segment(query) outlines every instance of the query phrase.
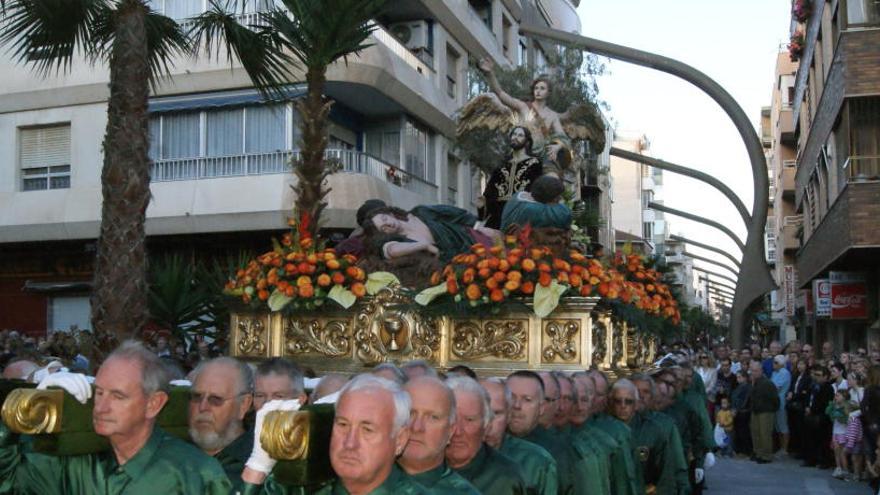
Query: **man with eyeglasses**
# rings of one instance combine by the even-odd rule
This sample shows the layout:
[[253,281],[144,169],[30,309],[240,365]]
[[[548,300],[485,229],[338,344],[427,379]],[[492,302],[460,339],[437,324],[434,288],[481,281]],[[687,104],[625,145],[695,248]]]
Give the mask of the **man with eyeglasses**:
[[553,375],[558,379],[560,392],[559,397],[559,403],[556,415],[553,421],[553,425],[557,431],[566,434],[569,432],[571,425],[570,421],[574,406],[574,399],[573,384],[571,378],[562,372],[554,371]]
[[[610,434],[620,446],[612,455],[611,470],[611,493],[617,495],[639,494],[644,493],[644,488],[641,484],[640,478],[633,455],[633,446],[631,430],[627,425],[612,414],[616,405],[606,400],[607,405],[605,411],[594,414],[589,424]],[[597,396],[599,384],[596,378],[596,374],[590,373],[596,382]],[[634,411],[635,404],[633,399],[630,409]]]
[[253,374],[248,365],[230,357],[219,357],[199,364],[192,374],[192,386],[190,394],[189,415],[189,433],[192,440],[204,453],[217,459],[223,467],[236,490],[242,487],[241,474],[253,447],[253,434],[245,431],[243,421],[252,404]]

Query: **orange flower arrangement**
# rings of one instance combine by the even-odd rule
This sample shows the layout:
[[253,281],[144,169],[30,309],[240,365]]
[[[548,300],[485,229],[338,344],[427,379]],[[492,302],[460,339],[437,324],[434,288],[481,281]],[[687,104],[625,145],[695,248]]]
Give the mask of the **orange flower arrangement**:
[[[293,308],[310,310],[320,306],[329,298],[343,304],[340,300],[352,301],[365,295],[366,273],[356,265],[357,257],[347,254],[339,257],[332,248],[324,248],[322,242],[315,242],[308,230],[310,219],[304,213],[297,222],[294,218],[287,220],[292,232],[285,233],[280,242],[273,241],[274,249],[257,257],[236,272],[235,277],[227,282],[224,293],[239,298],[245,304],[257,306],[268,305],[271,310],[279,310],[291,304]],[[339,294],[345,295],[340,299]]]
[[674,325],[680,323],[680,313],[677,302],[667,285],[661,281],[662,275],[655,270],[645,265],[645,258],[637,254],[616,252],[611,261],[612,265],[612,270],[620,275],[623,281],[623,291],[620,298],[623,302],[631,304],[650,315],[662,317],[671,320]]

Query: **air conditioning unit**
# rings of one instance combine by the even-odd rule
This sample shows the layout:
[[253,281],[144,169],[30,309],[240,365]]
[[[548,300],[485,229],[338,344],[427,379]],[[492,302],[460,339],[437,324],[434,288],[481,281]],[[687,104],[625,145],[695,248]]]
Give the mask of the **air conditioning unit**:
[[395,23],[389,26],[389,31],[404,45],[411,50],[424,49],[428,48],[429,34],[430,25],[425,21],[422,20],[418,21],[411,21]]

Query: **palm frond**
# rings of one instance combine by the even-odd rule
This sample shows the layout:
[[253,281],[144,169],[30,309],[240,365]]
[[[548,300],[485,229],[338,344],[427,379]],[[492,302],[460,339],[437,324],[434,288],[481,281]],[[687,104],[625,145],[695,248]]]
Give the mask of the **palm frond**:
[[193,26],[189,33],[193,41],[192,49],[197,50],[204,49],[209,57],[214,56],[219,57],[223,50],[230,61],[237,59],[242,65],[257,89],[266,96],[281,96],[281,86],[290,81],[291,70],[295,65],[295,61],[285,54],[276,33],[268,21],[275,16],[276,12],[272,11],[261,13],[259,25],[243,26],[236,18],[234,14],[227,11],[218,2],[211,0],[211,9],[191,19]]
[[96,25],[101,22],[108,22],[105,17],[112,14],[113,10],[107,0],[13,0],[4,5],[2,26],[0,26],[0,44],[8,45],[11,57],[22,63],[33,64],[36,72],[43,76],[69,71],[76,51],[80,50],[87,58],[94,59],[96,54],[100,52],[100,44],[95,42],[93,34]]
[[273,15],[271,22],[283,40],[285,47],[293,52],[307,67],[314,68],[325,67],[337,60],[355,54],[371,45],[365,42],[369,36],[377,27],[372,20],[384,7],[386,0],[334,0],[330,2],[319,0],[281,0],[291,15]]

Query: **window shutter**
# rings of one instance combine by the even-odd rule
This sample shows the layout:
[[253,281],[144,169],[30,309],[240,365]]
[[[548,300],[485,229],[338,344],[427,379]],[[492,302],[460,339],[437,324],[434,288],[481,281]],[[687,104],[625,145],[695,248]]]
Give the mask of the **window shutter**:
[[21,130],[20,164],[22,169],[57,166],[62,165],[70,165],[70,125],[46,127]]

